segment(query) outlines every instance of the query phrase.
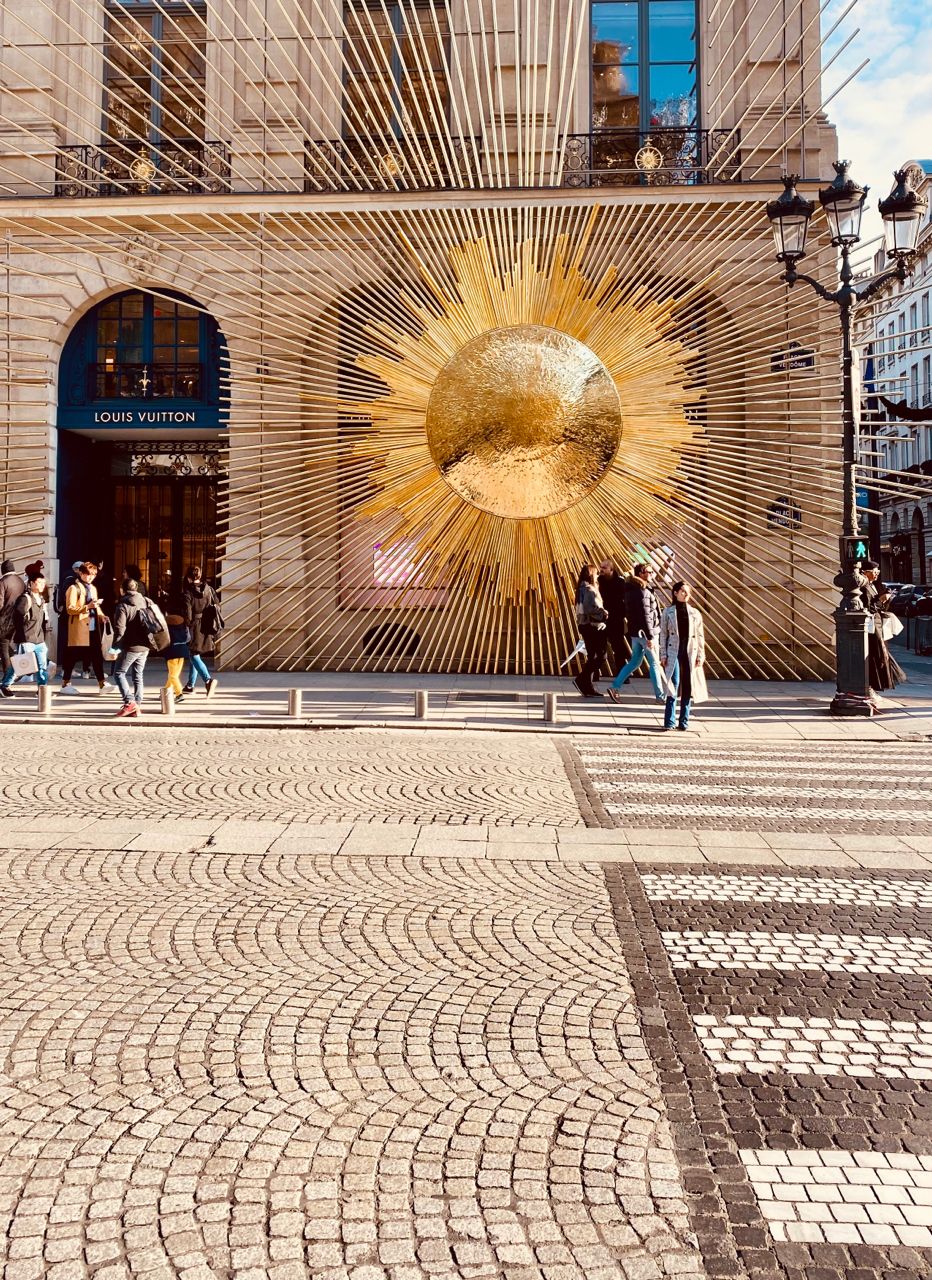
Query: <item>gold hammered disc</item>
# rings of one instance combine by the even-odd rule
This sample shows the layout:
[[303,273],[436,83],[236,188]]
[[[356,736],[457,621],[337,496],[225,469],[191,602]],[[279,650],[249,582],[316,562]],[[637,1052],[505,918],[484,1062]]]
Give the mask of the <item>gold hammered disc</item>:
[[465,500],[481,510],[513,520],[546,517],[576,504],[596,487],[611,464],[621,440],[622,420],[618,390],[604,365],[586,345],[558,330],[533,323],[488,330],[465,344],[438,374],[429,398],[425,425],[431,454],[445,482]]

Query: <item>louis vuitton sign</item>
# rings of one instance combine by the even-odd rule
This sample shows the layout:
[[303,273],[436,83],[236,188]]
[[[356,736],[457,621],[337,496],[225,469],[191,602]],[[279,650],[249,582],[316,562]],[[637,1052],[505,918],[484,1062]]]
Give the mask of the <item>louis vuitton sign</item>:
[[94,424],[144,426],[163,425],[197,424],[198,416],[195,410],[182,410],[178,411],[138,409],[139,410],[102,410],[93,412]]

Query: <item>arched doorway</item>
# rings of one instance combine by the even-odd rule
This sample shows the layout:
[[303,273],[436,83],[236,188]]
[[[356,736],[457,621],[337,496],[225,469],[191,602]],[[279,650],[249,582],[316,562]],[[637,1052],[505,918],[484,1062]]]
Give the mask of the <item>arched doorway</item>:
[[226,420],[223,337],[214,318],[180,292],[139,290],[112,295],[83,316],[70,334],[62,354],[60,372],[56,532],[63,579],[75,559],[93,558],[104,566],[100,578],[105,594],[115,592],[123,569],[137,565],[150,593],[164,600],[181,580],[186,563],[200,563],[207,578],[217,579],[217,497],[222,475],[221,452]]

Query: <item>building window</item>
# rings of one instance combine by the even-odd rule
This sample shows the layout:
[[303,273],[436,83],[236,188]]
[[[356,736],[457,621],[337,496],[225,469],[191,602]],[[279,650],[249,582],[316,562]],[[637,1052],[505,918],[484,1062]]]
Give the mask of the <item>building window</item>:
[[438,0],[409,4],[370,2],[345,4],[344,136],[404,138],[410,135],[437,135],[443,133],[448,111],[449,92],[446,77],[446,51],[449,41],[449,19],[447,6]]
[[595,0],[591,8],[592,129],[684,127],[696,126],[698,116],[697,77],[697,0]]
[[915,302],[910,305],[909,312],[909,327],[910,331],[909,342],[910,347],[918,345],[918,309]]
[[903,351],[906,346],[905,329],[906,331],[906,317],[904,312],[899,312],[897,323],[898,333],[898,348]]
[[104,133],[115,142],[148,142],[154,149],[200,141],[205,137],[206,24],[204,13],[197,5],[177,0],[166,0],[159,9],[125,0],[122,4],[110,4],[107,9],[107,38],[105,57]]
[[923,343],[928,343],[930,338],[929,328],[930,324],[930,297],[928,291],[922,295],[921,304],[921,321],[923,330],[922,339]]
[[932,401],[932,356],[927,355],[923,358],[922,373],[921,400],[922,406],[928,406]]
[[197,400],[202,398],[203,318],[197,309],[184,303],[137,292],[130,292],[115,297],[102,304],[96,311],[96,357],[91,366],[88,393],[90,400],[149,399],[171,398]]

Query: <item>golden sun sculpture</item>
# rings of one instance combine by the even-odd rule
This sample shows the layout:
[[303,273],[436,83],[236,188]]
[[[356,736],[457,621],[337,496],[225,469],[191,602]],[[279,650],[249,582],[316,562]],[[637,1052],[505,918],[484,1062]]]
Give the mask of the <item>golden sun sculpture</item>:
[[369,419],[352,452],[369,463],[376,494],[356,508],[356,516],[388,524],[381,553],[405,558],[417,588],[492,588],[496,599],[519,603],[531,592],[552,612],[566,602],[581,560],[662,537],[683,518],[677,471],[683,449],[703,428],[686,410],[701,399],[687,368],[695,354],[672,336],[680,310],[693,296],[654,302],[645,290],[622,288],[614,266],[590,280],[579,267],[586,239],[570,253],[567,236],[555,237],[546,252],[536,240],[517,244],[509,269],[500,269],[488,240],[483,235],[449,249],[446,281],[418,266],[424,290],[399,296],[396,323],[370,325],[367,331],[379,353],[358,356],[358,364],[386,385],[384,395],[343,405],[354,416]]

